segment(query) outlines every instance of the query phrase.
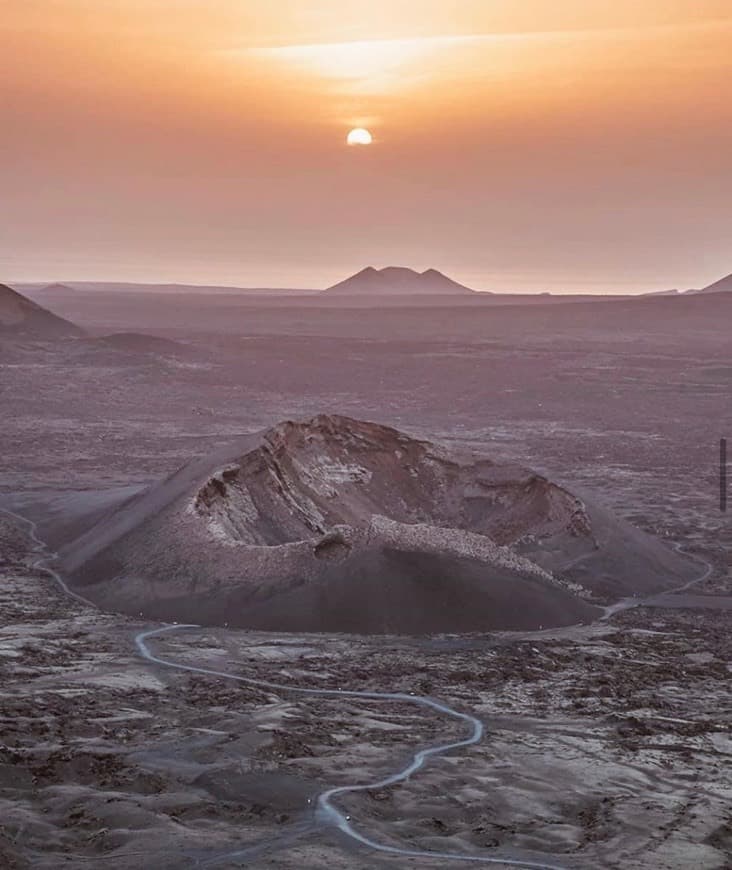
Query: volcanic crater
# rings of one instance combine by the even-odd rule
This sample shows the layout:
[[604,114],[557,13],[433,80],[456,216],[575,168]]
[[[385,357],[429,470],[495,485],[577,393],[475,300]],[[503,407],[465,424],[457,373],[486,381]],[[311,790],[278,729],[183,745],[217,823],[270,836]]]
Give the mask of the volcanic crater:
[[107,513],[61,553],[61,564],[71,581],[102,605],[149,616],[281,631],[341,631],[361,633],[425,633],[538,628],[588,621],[599,615],[597,604],[621,595],[673,587],[693,576],[696,566],[653,539],[534,471],[410,436],[389,427],[333,415],[321,415],[305,421],[287,421],[261,433],[241,438],[212,456],[199,459]]

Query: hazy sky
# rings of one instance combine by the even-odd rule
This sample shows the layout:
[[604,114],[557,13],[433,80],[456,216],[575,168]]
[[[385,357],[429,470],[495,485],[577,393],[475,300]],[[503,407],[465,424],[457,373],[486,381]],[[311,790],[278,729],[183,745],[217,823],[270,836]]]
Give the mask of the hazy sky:
[[[0,0],[0,280],[103,279],[276,286],[325,286],[366,265],[432,266],[480,289],[630,290],[701,286],[732,270],[732,2],[726,0],[369,0]],[[346,147],[345,136],[353,126],[367,126],[375,140],[369,147]]]

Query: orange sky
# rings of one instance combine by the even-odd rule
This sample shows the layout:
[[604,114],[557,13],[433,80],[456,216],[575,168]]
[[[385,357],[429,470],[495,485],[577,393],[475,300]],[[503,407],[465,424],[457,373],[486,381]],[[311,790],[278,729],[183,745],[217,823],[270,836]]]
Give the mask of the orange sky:
[[[484,289],[595,291],[700,286],[732,270],[732,108],[732,5],[723,0],[399,0],[0,0],[0,192],[0,281],[101,279],[277,286],[324,286],[368,264],[436,267],[469,284]],[[346,148],[345,135],[352,126],[368,126],[375,139],[369,148]]]

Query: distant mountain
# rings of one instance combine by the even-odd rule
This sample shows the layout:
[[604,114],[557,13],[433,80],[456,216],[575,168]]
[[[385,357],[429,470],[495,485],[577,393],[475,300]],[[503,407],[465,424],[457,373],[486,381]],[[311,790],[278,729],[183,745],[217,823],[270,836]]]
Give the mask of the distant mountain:
[[52,306],[56,302],[65,298],[67,299],[71,296],[77,295],[78,291],[75,288],[63,283],[55,282],[47,285],[28,287],[20,284],[18,288],[32,300],[42,305],[48,304]]
[[74,288],[62,283],[55,282],[40,289],[42,293],[51,295],[59,293],[71,293],[76,292]]
[[106,281],[71,281],[71,282],[43,285],[35,283],[18,284],[19,289],[36,299],[58,293],[72,294],[87,292],[169,294],[185,294],[192,293],[218,295],[266,295],[275,296],[298,295],[302,296],[316,294],[317,290],[300,288],[266,287],[244,287],[229,285],[213,285],[142,283]]
[[688,292],[704,293],[721,292],[732,291],[732,274],[731,274],[697,291],[690,291]]
[[56,315],[7,286],[0,284],[0,336],[50,338],[83,334],[83,330],[74,324]]
[[667,296],[675,296],[680,295],[680,291],[677,289],[670,289],[672,290],[658,291],[653,291],[641,294],[642,298],[652,297]]
[[641,298],[655,296],[684,296],[695,295],[705,293],[712,293],[732,291],[732,274],[731,274],[701,289],[695,288],[683,290],[675,289],[651,292],[640,294]]
[[388,267],[378,270],[372,267],[368,267],[327,289],[323,293],[334,295],[385,296],[412,295],[469,295],[477,292],[456,282],[434,269],[429,269],[421,273],[411,269],[402,267]]

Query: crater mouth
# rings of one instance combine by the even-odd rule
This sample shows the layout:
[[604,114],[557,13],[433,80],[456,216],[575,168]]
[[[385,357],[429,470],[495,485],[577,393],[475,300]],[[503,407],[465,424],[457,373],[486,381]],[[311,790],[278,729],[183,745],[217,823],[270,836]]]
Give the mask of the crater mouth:
[[340,531],[334,530],[323,536],[313,547],[313,553],[316,558],[323,560],[336,561],[345,559],[352,552],[352,546],[347,539],[345,534]]

